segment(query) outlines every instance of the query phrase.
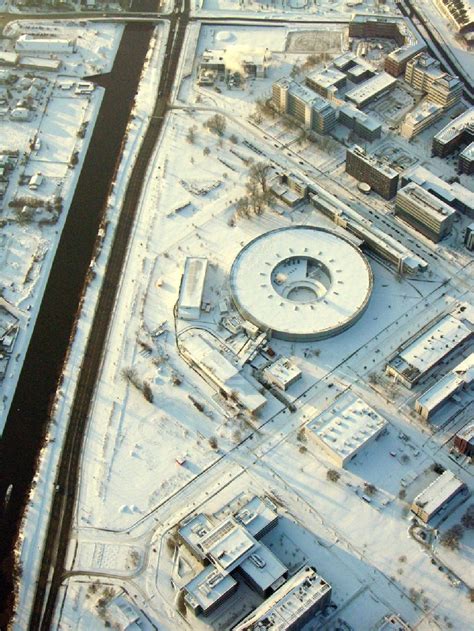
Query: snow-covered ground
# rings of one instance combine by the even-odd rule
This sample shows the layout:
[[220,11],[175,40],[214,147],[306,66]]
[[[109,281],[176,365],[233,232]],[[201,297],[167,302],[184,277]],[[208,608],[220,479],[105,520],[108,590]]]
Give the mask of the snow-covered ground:
[[[13,47],[14,38],[23,33],[39,33],[59,37],[77,38],[77,52],[65,57],[59,73],[45,72],[14,68],[10,70],[11,79],[5,94],[4,112],[0,122],[0,154],[10,157],[12,163],[3,176],[7,189],[1,202],[3,219],[0,253],[2,264],[2,293],[8,308],[17,317],[16,336],[4,357],[6,374],[0,385],[0,431],[3,429],[57,246],[72,198],[103,96],[103,90],[81,81],[81,76],[109,72],[124,28],[119,25],[102,25],[83,23],[79,26],[62,22],[52,23],[23,21],[10,23],[7,28],[9,48]],[[9,119],[9,114],[19,101],[25,101],[30,112],[30,120],[20,122]],[[41,180],[38,186],[31,184],[31,177],[39,175]]]
[[[456,463],[439,440],[432,440],[432,430],[410,415],[413,393],[383,377],[385,362],[401,344],[436,317],[452,310],[459,300],[472,301],[472,280],[464,269],[470,259],[465,253],[451,254],[450,245],[434,245],[392,220],[390,206],[373,196],[364,199],[343,169],[344,148],[335,141],[297,144],[297,131],[285,129],[274,121],[249,122],[256,96],[268,95],[272,80],[287,73],[309,53],[287,51],[288,34],[295,27],[192,26],[188,31],[174,102],[149,168],[119,290],[84,446],[79,497],[67,568],[75,574],[65,581],[55,626],[61,629],[98,629],[121,622],[113,601],[118,597],[131,604],[145,629],[228,629],[260,601],[244,586],[208,619],[181,615],[176,606],[177,590],[200,569],[183,547],[172,544],[178,523],[197,510],[214,514],[238,495],[269,495],[279,507],[280,523],[264,540],[293,570],[304,561],[314,565],[333,586],[336,607],[321,622],[321,628],[368,631],[387,613],[396,612],[420,631],[469,628],[471,616],[468,588],[439,571],[431,550],[412,537],[408,503],[432,478],[434,461],[452,470],[472,488],[472,473],[464,463]],[[263,159],[286,171],[303,171],[430,262],[427,275],[403,278],[385,262],[369,257],[375,280],[368,310],[351,329],[333,338],[299,344],[271,339],[271,351],[291,359],[304,375],[287,393],[290,407],[266,390],[267,403],[258,417],[235,415],[224,399],[185,362],[177,349],[177,332],[184,336],[188,323],[175,320],[175,308],[186,256],[203,256],[210,262],[203,303],[210,305],[194,325],[207,329],[235,350],[248,338],[225,330],[221,321],[222,301],[235,316],[229,294],[228,273],[236,254],[254,237],[281,226],[308,225],[334,229],[334,225],[308,202],[293,211],[276,202],[260,216],[238,217],[234,202],[244,194],[249,164]],[[103,248],[94,265],[96,276],[89,287],[67,368],[24,528],[23,576],[16,630],[25,624],[42,529],[61,438],[65,427],[111,239],[130,166],[156,94],[162,50],[157,42],[143,79],[124,157],[109,204],[108,223]],[[388,420],[389,432],[362,452],[333,482],[327,478],[328,470],[337,468],[300,430],[349,387]],[[272,51],[267,79],[246,82],[240,90],[218,85],[220,91],[195,87],[196,49],[255,46]],[[467,572],[469,537],[458,552],[442,556],[447,567],[460,574]],[[223,136],[211,133],[206,122],[217,113],[226,115]],[[420,161],[428,158],[425,142],[412,148],[402,141],[397,145]],[[337,26],[333,28],[335,53],[346,46]],[[375,487],[370,503],[363,499],[367,483]],[[387,149],[387,138],[373,144],[374,151]]]

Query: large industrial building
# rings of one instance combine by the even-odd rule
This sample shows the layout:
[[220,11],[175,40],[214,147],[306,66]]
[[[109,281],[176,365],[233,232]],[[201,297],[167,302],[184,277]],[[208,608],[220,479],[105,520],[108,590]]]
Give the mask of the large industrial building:
[[456,211],[431,193],[414,182],[411,182],[397,192],[395,204],[395,214],[400,217],[434,242],[438,242],[451,232]]
[[433,371],[443,360],[467,343],[472,338],[472,330],[451,313],[434,324],[407,346],[392,360],[387,365],[386,372],[410,388]]
[[424,420],[430,420],[438,410],[442,408],[448,400],[461,390],[470,387],[474,381],[474,353],[471,353],[467,358],[462,361],[453,369],[417,398],[415,405],[416,410]]
[[360,398],[349,393],[338,398],[332,406],[307,424],[305,431],[307,437],[326,452],[333,461],[340,467],[344,467],[372,442],[378,438],[387,428],[387,421]]
[[450,471],[446,470],[443,474],[439,476],[426,488],[419,494],[415,498],[411,506],[411,510],[423,523],[427,523],[435,517],[447,516],[453,507],[466,500],[469,495],[468,489],[465,483],[458,478]]
[[199,561],[206,565],[202,571],[184,586],[185,601],[196,615],[202,614],[208,615],[234,593],[238,587],[239,580],[243,580],[262,597],[267,598],[284,585],[288,574],[288,568],[259,540],[277,524],[278,516],[274,509],[268,502],[255,496],[232,515],[218,521],[211,516],[201,513],[194,516],[182,525],[178,532],[179,538]]
[[230,275],[230,287],[233,300],[242,317],[252,322],[260,329],[277,338],[294,341],[309,341],[333,336],[352,326],[363,313],[368,305],[372,289],[372,271],[364,255],[349,240],[328,230],[306,226],[294,226],[270,231],[250,241],[240,252],[233,263]]
[[239,624],[234,627],[232,631],[299,631],[319,613],[330,604],[332,588],[317,572],[315,568],[307,566],[300,570],[290,579],[270,598],[248,616]]
[[354,177],[359,181],[369,184],[373,190],[383,197],[388,200],[395,196],[397,191],[399,175],[396,171],[387,164],[379,160],[360,147],[355,146],[351,149],[348,149],[346,153],[346,172]]
[[295,118],[307,128],[322,134],[328,133],[336,125],[336,110],[323,98],[307,87],[286,78],[283,78],[273,84],[272,89],[272,100],[274,105],[279,112],[286,114]]
[[432,147],[433,155],[441,157],[445,157],[451,153],[463,143],[470,143],[474,141],[474,106],[452,121],[434,136]]
[[457,182],[450,184],[435,175],[425,167],[417,165],[405,171],[402,176],[401,183],[402,187],[410,182],[414,182],[448,205],[469,216],[474,216],[474,193]]

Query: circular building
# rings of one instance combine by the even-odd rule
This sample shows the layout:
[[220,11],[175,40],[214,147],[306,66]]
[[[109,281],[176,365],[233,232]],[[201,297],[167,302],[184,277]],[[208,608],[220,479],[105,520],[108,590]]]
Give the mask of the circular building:
[[372,289],[372,272],[368,262],[358,248],[345,238],[333,232],[320,228],[304,226],[297,226],[272,230],[250,241],[237,255],[230,272],[230,285],[232,298],[240,314],[260,328],[277,338],[294,341],[308,341],[321,339],[335,335],[350,327],[362,315],[368,304]]

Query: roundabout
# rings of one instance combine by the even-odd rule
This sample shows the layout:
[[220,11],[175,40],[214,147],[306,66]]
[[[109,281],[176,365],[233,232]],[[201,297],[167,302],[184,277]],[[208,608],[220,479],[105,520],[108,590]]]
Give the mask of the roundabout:
[[230,285],[232,298],[241,316],[276,338],[293,341],[311,341],[333,336],[352,326],[365,311],[371,295],[373,280],[370,265],[360,250],[347,239],[331,231],[315,227],[297,226],[270,231],[250,241],[237,255],[230,272]]

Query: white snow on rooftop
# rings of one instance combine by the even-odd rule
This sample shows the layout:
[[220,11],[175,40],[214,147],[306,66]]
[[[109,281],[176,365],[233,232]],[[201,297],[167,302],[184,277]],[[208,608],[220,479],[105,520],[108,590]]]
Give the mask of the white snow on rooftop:
[[451,371],[422,394],[418,399],[418,404],[429,410],[435,409],[437,406],[450,397],[461,388],[464,384],[468,384],[472,382],[474,378],[474,353],[471,353],[468,357],[461,362]]
[[450,499],[460,488],[464,486],[464,482],[458,479],[451,471],[447,470],[439,476],[426,488],[419,494],[415,498],[414,503],[422,508],[429,515],[435,513],[439,507]]
[[264,330],[270,330],[278,337],[313,337],[324,336],[349,324],[359,316],[367,305],[372,289],[372,274],[369,264],[359,250],[348,241],[332,232],[311,227],[298,226],[270,231],[253,240],[242,249],[235,260],[230,273],[230,282],[234,299],[240,312]]
[[313,433],[333,452],[345,460],[349,458],[368,442],[377,436],[387,425],[386,420],[364,401],[350,393],[340,398],[331,408],[322,413],[307,425],[307,430]]
[[456,318],[451,315],[447,315],[440,321],[432,326],[398,355],[409,365],[419,369],[422,374],[428,371],[457,346],[472,335],[471,330]]

